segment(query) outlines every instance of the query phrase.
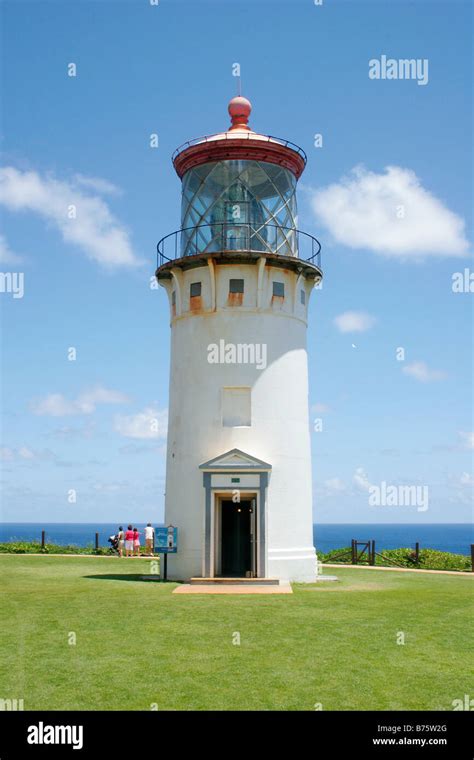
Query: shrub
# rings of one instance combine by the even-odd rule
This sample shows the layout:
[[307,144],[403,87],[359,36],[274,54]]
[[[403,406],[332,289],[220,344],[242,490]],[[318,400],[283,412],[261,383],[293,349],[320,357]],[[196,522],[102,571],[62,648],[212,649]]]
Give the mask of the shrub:
[[80,547],[76,545],[70,545],[62,546],[57,544],[47,543],[43,549],[40,542],[16,541],[0,543],[0,553],[26,554],[39,553],[55,555],[53,554],[88,554],[105,555],[112,554],[112,549],[105,547],[101,547],[97,550],[91,545],[84,547]]
[[343,548],[332,550],[326,553],[321,552],[317,552],[318,560],[322,561],[323,563],[328,562],[339,562],[349,564],[351,563],[351,547],[343,547]]
[[423,568],[438,569],[471,571],[471,560],[469,556],[439,551],[431,549],[420,550],[420,561],[419,566]]
[[[400,548],[396,549],[386,549],[375,556],[375,564],[379,566],[415,568],[443,570],[471,571],[471,558],[468,556],[431,549],[422,549],[419,553],[419,560],[417,564],[414,550],[410,548]],[[351,564],[351,547],[343,547],[326,553],[318,551],[318,559],[323,563],[332,563]],[[368,565],[367,551],[357,563],[363,565]]]
[[[0,553],[23,554],[30,554],[39,553],[53,555],[58,554],[85,555],[83,554],[102,556],[115,555],[110,546],[103,546],[96,550],[94,545],[90,544],[85,547],[78,546],[73,544],[66,545],[62,545],[51,543],[46,544],[42,549],[41,542],[35,541],[11,541],[13,542],[0,543]],[[141,556],[147,556],[144,553],[145,548],[141,546]]]

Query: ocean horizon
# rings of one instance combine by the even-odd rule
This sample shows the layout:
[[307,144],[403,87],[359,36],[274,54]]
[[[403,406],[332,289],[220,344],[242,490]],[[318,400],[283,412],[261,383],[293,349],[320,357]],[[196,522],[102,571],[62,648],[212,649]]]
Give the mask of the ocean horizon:
[[[355,523],[313,523],[313,538],[317,551],[325,552],[345,546],[350,546],[352,538],[361,541],[375,540],[377,550],[414,547],[416,542],[420,542],[420,549],[426,548],[466,555],[470,555],[470,546],[474,541],[474,532],[472,523],[391,524]],[[42,529],[46,531],[46,542],[62,545],[71,544],[82,548],[95,543],[95,533],[99,532],[99,546],[108,546],[108,538],[117,531],[119,525],[126,527],[127,521],[114,523],[37,523],[4,522],[0,523],[0,543],[7,543],[18,541],[40,541]],[[138,522],[134,524],[143,536],[145,523]],[[164,524],[155,522],[154,527],[160,527]]]

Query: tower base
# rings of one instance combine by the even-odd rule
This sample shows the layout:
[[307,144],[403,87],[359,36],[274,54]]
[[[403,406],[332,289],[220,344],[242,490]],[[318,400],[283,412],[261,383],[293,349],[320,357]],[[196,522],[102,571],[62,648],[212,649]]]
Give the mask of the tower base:
[[268,553],[268,575],[284,581],[302,582],[311,583],[316,580],[317,572],[317,559],[314,547],[307,547],[303,548],[277,549],[270,549]]
[[[314,583],[317,577],[317,559],[314,547],[307,547],[302,549],[279,549],[269,550],[265,578],[278,580],[282,582],[295,582]],[[197,553],[186,553],[182,552],[180,556],[176,555],[168,555],[168,580],[189,581],[194,577],[205,577],[202,572],[202,564],[201,559]],[[216,574],[216,579],[220,578]]]

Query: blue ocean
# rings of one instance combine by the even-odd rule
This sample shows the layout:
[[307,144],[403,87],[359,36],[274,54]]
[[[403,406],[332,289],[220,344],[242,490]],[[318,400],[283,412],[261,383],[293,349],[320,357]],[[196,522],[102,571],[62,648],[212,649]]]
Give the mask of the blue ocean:
[[[470,544],[474,542],[474,530],[471,524],[457,524],[315,524],[313,529],[314,541],[317,550],[324,552],[345,546],[350,546],[352,538],[361,541],[375,540],[376,550],[415,546],[416,541],[420,543],[420,548],[429,548],[466,555],[470,555]],[[46,530],[46,542],[64,545],[71,544],[84,547],[95,543],[95,533],[99,533],[99,546],[108,546],[107,538],[117,531],[118,524],[106,523],[0,523],[0,542],[41,540],[41,531]],[[145,524],[137,523],[136,526],[143,537]],[[161,523],[156,523],[155,527],[159,527]]]

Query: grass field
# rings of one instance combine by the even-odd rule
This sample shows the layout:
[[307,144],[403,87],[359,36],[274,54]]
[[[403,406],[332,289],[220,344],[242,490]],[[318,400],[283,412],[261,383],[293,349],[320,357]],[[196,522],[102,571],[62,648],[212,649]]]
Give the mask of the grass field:
[[[161,710],[313,710],[318,702],[324,710],[452,710],[452,702],[474,692],[467,661],[472,650],[473,588],[472,578],[343,568],[337,569],[338,583],[323,585],[295,585],[293,596],[172,596],[173,585],[139,581],[139,574],[149,572],[149,560],[0,556],[2,600],[0,698],[24,699],[25,710],[120,709],[149,710],[154,703]],[[405,635],[405,645],[396,644],[399,631]],[[234,644],[236,633],[240,634],[240,645]],[[75,633],[76,645],[68,643]]]

